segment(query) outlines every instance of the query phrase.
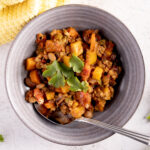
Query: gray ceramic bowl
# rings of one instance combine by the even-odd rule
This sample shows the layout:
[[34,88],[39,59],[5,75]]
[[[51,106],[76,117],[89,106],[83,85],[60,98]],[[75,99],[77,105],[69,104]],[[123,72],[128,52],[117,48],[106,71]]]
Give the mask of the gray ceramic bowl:
[[74,122],[70,124],[63,126],[55,125],[42,119],[34,110],[31,104],[27,103],[24,99],[26,88],[23,81],[26,74],[23,63],[25,59],[31,55],[35,49],[35,38],[37,33],[41,32],[45,32],[60,28],[60,29],[72,26],[79,30],[91,29],[92,28],[98,29],[103,32],[104,36],[111,40],[115,42],[123,64],[124,71],[125,73],[118,90],[118,93],[110,106],[102,113],[96,113],[94,117],[95,119],[119,126],[122,126],[128,121],[135,111],[139,103],[144,89],[145,73],[143,59],[138,45],[134,38],[128,29],[117,19],[111,15],[104,11],[93,7],[81,5],[67,5],[62,7],[58,7],[50,10],[37,17],[25,26],[16,39],[11,47],[6,68],[6,79],[7,89],[11,104],[19,117],[30,129],[47,140],[62,144],[71,145],[81,145],[88,144],[100,141],[112,135],[113,133],[97,127],[91,125]]

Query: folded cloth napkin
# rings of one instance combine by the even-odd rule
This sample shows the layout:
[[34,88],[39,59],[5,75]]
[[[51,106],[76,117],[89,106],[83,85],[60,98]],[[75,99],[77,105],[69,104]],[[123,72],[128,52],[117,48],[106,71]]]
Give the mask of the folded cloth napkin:
[[49,9],[54,7],[66,4],[70,0],[0,0],[0,45],[4,44],[14,39],[18,33],[26,23],[30,21],[32,18]]

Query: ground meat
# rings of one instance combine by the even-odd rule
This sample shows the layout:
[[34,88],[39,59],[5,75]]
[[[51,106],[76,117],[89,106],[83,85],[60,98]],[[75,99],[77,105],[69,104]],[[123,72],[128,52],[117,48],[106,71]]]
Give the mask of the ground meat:
[[91,103],[91,95],[89,93],[81,92],[76,92],[76,100],[78,100],[80,104],[86,108],[87,109],[90,107]]
[[[83,116],[88,118],[92,118],[94,111],[104,111],[106,102],[112,99],[114,95],[114,86],[117,84],[118,80],[117,80],[120,74],[122,69],[120,60],[113,42],[106,39],[102,36],[98,30],[90,29],[86,30],[82,32],[78,32],[74,27],[70,27],[65,29],[56,29],[46,34],[38,33],[36,39],[36,52],[33,57],[27,58],[25,67],[28,72],[27,76],[25,79],[25,83],[30,89],[26,92],[25,97],[26,101],[30,103],[38,103],[39,111],[47,117],[50,117],[62,124],[66,124],[75,119]],[[50,65],[56,60],[57,65],[52,66]],[[76,59],[80,59],[77,61],[72,59],[73,54]],[[63,84],[58,87],[59,83],[63,82]],[[81,66],[81,70],[77,67]],[[66,69],[61,69],[64,67]],[[74,71],[79,70],[81,71]]]

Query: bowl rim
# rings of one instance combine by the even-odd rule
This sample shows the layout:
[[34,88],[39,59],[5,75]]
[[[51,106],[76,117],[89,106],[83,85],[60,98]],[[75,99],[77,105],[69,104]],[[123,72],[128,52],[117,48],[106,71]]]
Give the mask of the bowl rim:
[[[15,44],[17,40],[25,29],[33,22],[46,14],[51,11],[59,9],[63,7],[84,7],[88,8],[95,9],[104,13],[108,16],[110,16],[114,18],[117,21],[129,32],[137,46],[139,50],[139,53],[141,57],[141,62],[143,66],[143,81],[141,93],[139,97],[139,99],[136,107],[132,114],[130,115],[126,121],[121,127],[125,126],[131,118],[132,118],[136,111],[140,103],[141,102],[145,87],[145,76],[146,78],[145,69],[145,65],[143,56],[139,45],[137,41],[131,32],[123,22],[112,14],[100,8],[93,6],[82,4],[68,4],[61,6],[52,8],[48,10],[37,16],[31,20],[23,27],[14,40],[13,43],[12,43],[7,56],[5,66],[5,80],[6,92],[10,103],[14,111],[18,117],[23,123],[23,124],[36,134],[45,139],[48,141],[58,144],[64,145],[75,146],[79,146],[93,144],[99,142],[99,140],[95,140],[94,142],[84,142],[81,144],[73,144],[69,142],[70,143],[63,143],[56,140],[53,140],[46,137],[42,135],[28,125],[24,119],[18,113],[15,107],[14,106],[12,101],[9,95],[9,89],[7,79],[7,74],[8,61],[11,51],[11,50]],[[101,141],[102,141],[110,137],[116,133],[109,133],[111,134],[101,139]]]

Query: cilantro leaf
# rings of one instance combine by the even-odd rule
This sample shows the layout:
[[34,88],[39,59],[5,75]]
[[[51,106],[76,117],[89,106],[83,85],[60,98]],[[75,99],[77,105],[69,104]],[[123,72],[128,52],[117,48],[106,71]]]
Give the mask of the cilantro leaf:
[[84,81],[80,82],[78,78],[74,76],[70,77],[72,78],[67,79],[67,83],[70,87],[70,90],[75,92],[76,91],[82,91],[87,92],[88,88],[88,83]]
[[61,63],[60,64],[61,71],[66,78],[71,78],[69,77],[74,76],[74,73],[71,68],[67,67],[65,64]]
[[63,75],[62,76],[61,72],[57,72],[57,74],[56,74],[52,77],[48,83],[50,84],[48,85],[51,85],[57,88],[61,87],[65,85],[65,79]]
[[82,90],[85,92],[89,91],[88,90],[88,82],[87,81],[83,81],[81,82],[82,88]]
[[0,133],[0,142],[4,142],[3,134],[2,136]]
[[80,73],[82,69],[84,65],[84,64],[78,57],[74,56],[72,56],[71,64],[72,64],[73,69],[68,67],[64,64],[63,63],[59,63],[56,61],[55,61],[51,64],[47,66],[47,69],[42,73],[43,77],[51,77],[51,78],[48,83],[50,85],[55,86],[53,87],[57,88],[65,86],[65,77],[67,80],[67,82],[70,87],[70,90],[73,91],[82,91],[86,92],[88,89],[88,83],[84,81],[80,82],[79,80],[74,74],[73,70],[79,73],[80,70]]
[[84,62],[82,61],[81,60],[81,59],[74,55],[70,58],[70,62],[69,62],[71,67],[72,67],[74,72],[80,73],[82,70],[84,66]]
[[70,87],[70,90],[73,91],[81,91],[81,84],[78,78],[73,76],[71,77],[68,79],[67,78],[67,83]]
[[59,63],[56,61],[53,62],[53,63],[47,66],[47,70],[45,70],[42,74],[43,77],[51,77],[57,73],[55,72],[59,70]]
[[150,115],[145,118],[149,120],[150,120]]

